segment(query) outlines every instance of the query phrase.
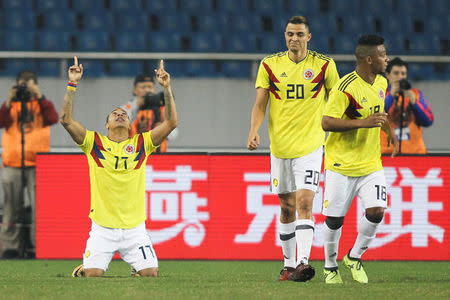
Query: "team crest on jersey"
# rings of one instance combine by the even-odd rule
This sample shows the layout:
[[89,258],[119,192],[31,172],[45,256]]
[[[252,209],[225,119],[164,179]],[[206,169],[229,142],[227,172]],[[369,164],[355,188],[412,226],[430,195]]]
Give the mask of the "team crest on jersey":
[[135,147],[131,144],[127,144],[124,149],[125,153],[129,154],[129,155],[134,153],[135,151]]
[[303,74],[303,75],[306,80],[310,80],[314,77],[314,73],[312,69],[306,69]]
[[384,92],[381,88],[378,93],[378,94],[380,98],[380,99],[384,100],[385,97]]

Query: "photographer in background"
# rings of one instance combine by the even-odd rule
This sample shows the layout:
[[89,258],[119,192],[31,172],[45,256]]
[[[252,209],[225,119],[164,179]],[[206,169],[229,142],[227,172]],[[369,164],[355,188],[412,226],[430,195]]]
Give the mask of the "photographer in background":
[[[144,132],[149,131],[163,121],[164,115],[164,98],[163,93],[155,93],[155,89],[154,78],[151,76],[146,74],[142,74],[135,77],[134,83],[133,94],[136,97],[121,107],[127,112],[132,123],[131,126],[131,135]],[[167,138],[156,151],[156,153],[167,152]]]
[[[2,157],[3,161],[2,180],[4,195],[4,213],[0,231],[0,242],[3,251],[2,258],[18,258],[34,256],[35,238],[35,176],[36,154],[40,152],[48,152],[50,148],[50,126],[58,122],[58,116],[53,104],[40,91],[36,74],[31,71],[22,71],[17,75],[16,84],[11,88],[8,99],[3,104],[0,109],[0,128],[5,128],[2,139],[3,152]],[[24,190],[25,186],[31,205],[31,220],[27,220],[24,204]],[[29,241],[23,232],[28,231],[23,225],[32,222],[29,231],[30,235]]]
[[[422,134],[423,130],[422,127],[427,127],[432,125],[434,118],[432,111],[423,94],[420,90],[413,88],[407,78],[407,63],[397,57],[389,61],[386,70],[386,76],[389,82],[388,90],[385,100],[385,111],[389,114],[388,118],[391,126],[395,131],[399,144],[399,153],[408,154],[426,154],[426,149]],[[391,154],[393,150],[393,146],[388,147],[386,134],[381,131],[381,149],[383,154]]]

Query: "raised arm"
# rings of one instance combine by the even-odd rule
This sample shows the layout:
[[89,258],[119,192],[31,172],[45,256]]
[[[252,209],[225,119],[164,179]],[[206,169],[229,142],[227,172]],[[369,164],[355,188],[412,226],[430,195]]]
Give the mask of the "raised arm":
[[256,92],[256,96],[255,103],[252,110],[251,117],[251,121],[249,133],[247,143],[247,149],[252,150],[257,149],[260,143],[260,137],[258,131],[261,125],[264,120],[267,106],[269,97],[269,90],[259,87]]
[[78,60],[76,56],[74,58],[74,64],[69,68],[68,73],[69,84],[64,98],[60,116],[60,122],[70,135],[75,142],[79,145],[82,144],[86,135],[86,128],[82,124],[77,121],[73,120],[73,103],[75,96],[77,83],[81,80],[83,72],[83,68],[82,64],[78,65]]
[[155,70],[157,82],[163,87],[163,89],[165,104],[164,116],[164,120],[151,131],[151,137],[152,141],[155,146],[160,145],[167,137],[178,125],[178,120],[176,108],[174,99],[170,84],[170,74],[164,70],[164,62],[165,61],[161,60],[159,69]]

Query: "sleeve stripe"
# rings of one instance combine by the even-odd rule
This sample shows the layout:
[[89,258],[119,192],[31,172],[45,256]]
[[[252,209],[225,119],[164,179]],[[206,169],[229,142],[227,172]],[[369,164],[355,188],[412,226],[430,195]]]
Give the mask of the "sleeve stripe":
[[344,91],[350,83],[356,79],[357,78],[355,74],[352,74],[350,75],[339,85],[338,90],[340,91]]

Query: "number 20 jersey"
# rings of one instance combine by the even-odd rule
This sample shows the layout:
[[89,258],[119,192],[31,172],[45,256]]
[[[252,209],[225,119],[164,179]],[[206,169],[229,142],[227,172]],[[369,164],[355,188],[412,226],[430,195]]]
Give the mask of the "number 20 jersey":
[[322,115],[325,104],[326,90],[330,90],[339,79],[335,63],[331,58],[313,51],[308,50],[307,56],[302,61],[295,63],[289,57],[287,51],[267,56],[261,62],[255,84],[255,88],[269,89],[269,134],[271,142],[271,153],[278,158],[295,158],[307,155],[324,144],[325,134],[321,126]]
[[102,226],[112,228],[134,228],[146,220],[145,208],[145,168],[148,157],[157,147],[154,146],[149,132],[134,135],[133,137],[121,142],[114,142],[107,137],[95,132],[87,130],[83,144],[79,145],[87,157],[89,167],[91,200],[91,205],[89,217],[96,223]]

